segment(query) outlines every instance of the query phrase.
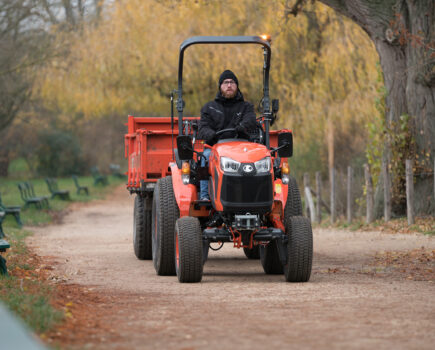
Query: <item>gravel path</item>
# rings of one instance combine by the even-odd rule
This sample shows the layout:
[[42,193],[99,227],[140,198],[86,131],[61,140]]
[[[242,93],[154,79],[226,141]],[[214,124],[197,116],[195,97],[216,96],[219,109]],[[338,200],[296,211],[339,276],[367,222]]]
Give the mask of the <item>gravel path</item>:
[[435,341],[435,282],[429,280],[417,281],[394,265],[384,267],[375,265],[375,254],[385,251],[402,252],[424,247],[428,251],[435,249],[435,239],[418,234],[388,234],[377,232],[354,232],[320,229],[314,230],[314,253],[313,272],[310,282],[302,284],[285,283],[283,275],[265,275],[259,261],[246,259],[242,251],[227,245],[219,252],[210,252],[209,259],[205,265],[203,279],[200,284],[180,284],[175,276],[161,277],[156,275],[151,261],[140,261],[135,258],[132,245],[132,223],[134,198],[122,187],[106,200],[74,207],[60,225],[32,229],[35,233],[27,242],[41,256],[47,256],[53,262],[54,272],[58,279],[87,288],[110,298],[105,303],[104,322],[117,336],[90,337],[67,344],[73,348],[120,349],[261,349],[265,348],[308,349],[433,349]]

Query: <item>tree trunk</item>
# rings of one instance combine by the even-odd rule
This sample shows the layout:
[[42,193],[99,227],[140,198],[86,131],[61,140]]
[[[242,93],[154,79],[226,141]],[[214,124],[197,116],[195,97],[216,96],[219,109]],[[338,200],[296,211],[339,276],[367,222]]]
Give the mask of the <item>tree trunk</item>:
[[71,0],[62,0],[63,5],[65,13],[66,20],[71,26],[75,26],[76,23],[73,8],[73,4],[72,6]]
[[98,22],[101,18],[101,14],[103,9],[104,1],[105,0],[94,0],[95,10],[95,17],[97,21]]
[[[387,0],[383,1],[375,0],[319,0],[340,13],[350,18],[365,30],[373,42],[379,55],[384,77],[385,85],[388,95],[386,99],[386,126],[400,125],[400,115],[410,115],[412,136],[415,143],[415,150],[400,150],[401,152],[415,155],[416,172],[415,197],[419,199],[415,204],[415,212],[419,214],[429,214],[435,212],[435,204],[431,196],[431,165],[434,161],[435,145],[435,2],[431,0]],[[387,142],[382,161],[390,161],[391,151]],[[376,203],[376,208],[383,207]],[[381,178],[379,184],[384,183]],[[396,214],[406,214],[401,212]]]
[[8,175],[8,169],[10,161],[9,153],[8,150],[2,149],[0,149],[0,177],[7,177]]
[[328,157],[328,168],[331,169],[335,166],[335,162],[334,155],[335,157],[334,150],[334,126],[331,120],[328,120],[327,127],[327,132],[326,139],[327,137]]

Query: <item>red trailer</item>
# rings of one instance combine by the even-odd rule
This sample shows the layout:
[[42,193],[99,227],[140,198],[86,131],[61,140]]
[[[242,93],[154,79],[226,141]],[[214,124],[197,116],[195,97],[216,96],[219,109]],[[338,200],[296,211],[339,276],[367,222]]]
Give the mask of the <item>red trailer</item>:
[[[287,282],[307,282],[311,273],[313,243],[310,220],[302,216],[301,199],[295,179],[291,177],[287,157],[291,157],[293,150],[293,136],[290,130],[271,131],[270,126],[276,118],[279,106],[278,101],[269,99],[270,38],[253,37],[192,37],[181,44],[180,51],[177,99],[176,106],[179,118],[172,117],[128,117],[128,132],[125,136],[125,154],[128,159],[128,176],[127,189],[135,196],[133,239],[134,250],[138,259],[152,259],[158,275],[177,275],[180,282],[198,282],[202,280],[203,266],[207,259],[210,243],[230,243],[236,248],[243,249],[247,258],[260,260],[266,274],[284,274]],[[221,140],[212,147],[197,139],[198,118],[183,118],[182,77],[184,50],[193,44],[257,44],[263,47],[263,84],[262,113],[257,119],[257,129],[252,132],[249,140],[234,138]],[[210,200],[198,200],[200,179],[209,181]],[[205,147],[211,150],[208,166],[201,166],[202,153]],[[225,129],[216,133],[235,132],[235,129]]]
[[[125,136],[125,155],[129,163],[127,189],[133,193],[139,193],[149,188],[153,188],[158,179],[170,175],[170,170],[169,163],[175,161],[174,148],[176,148],[176,138],[178,135],[178,128],[174,129],[174,124],[178,122],[178,118],[174,118],[171,122],[171,117],[136,117],[129,115],[127,124],[128,132]],[[195,150],[202,151],[204,146],[200,143],[195,143]],[[198,120],[200,118],[185,118],[190,121]]]

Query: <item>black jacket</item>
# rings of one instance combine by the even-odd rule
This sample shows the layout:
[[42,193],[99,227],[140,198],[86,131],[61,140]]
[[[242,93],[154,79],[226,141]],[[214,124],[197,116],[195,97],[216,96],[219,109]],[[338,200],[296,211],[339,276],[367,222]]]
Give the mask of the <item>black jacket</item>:
[[256,129],[256,118],[253,104],[245,101],[239,89],[235,97],[231,99],[226,99],[219,91],[214,101],[207,102],[201,109],[201,118],[199,124],[198,139],[204,139],[210,145],[214,144],[221,138],[235,137],[235,133],[225,133],[216,138],[215,133],[218,131],[229,128],[234,128],[238,125],[241,125],[246,131],[246,133],[237,135],[240,137],[246,139],[249,137],[247,133]]

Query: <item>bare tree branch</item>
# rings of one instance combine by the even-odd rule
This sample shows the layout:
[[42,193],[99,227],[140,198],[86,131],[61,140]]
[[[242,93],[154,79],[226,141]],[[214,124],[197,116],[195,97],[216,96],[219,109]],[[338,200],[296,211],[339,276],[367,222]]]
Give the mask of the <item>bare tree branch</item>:
[[52,8],[47,0],[40,0],[43,7],[49,17],[50,22],[53,24],[57,24],[58,22],[58,20],[54,14],[52,10]]
[[296,17],[302,10],[304,5],[306,4],[308,0],[296,0],[295,3],[291,5],[290,2],[292,1],[287,0],[285,7],[286,8],[285,11],[286,16],[291,15],[292,15]]
[[104,4],[104,0],[94,0],[95,12],[95,17],[97,21],[101,18],[101,15]]
[[73,26],[75,26],[76,22],[73,9],[72,4],[70,0],[62,0],[63,5],[67,22]]

